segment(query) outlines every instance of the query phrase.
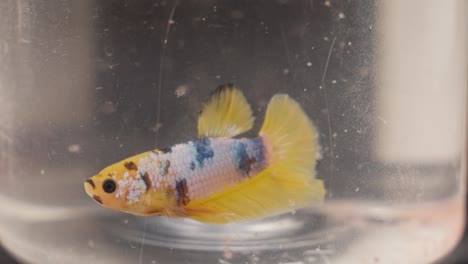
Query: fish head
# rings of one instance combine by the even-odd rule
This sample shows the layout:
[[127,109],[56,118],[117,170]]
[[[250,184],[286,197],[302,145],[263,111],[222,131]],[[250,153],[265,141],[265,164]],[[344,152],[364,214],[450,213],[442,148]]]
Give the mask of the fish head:
[[115,166],[110,166],[93,176],[84,182],[84,186],[86,193],[98,203],[109,208],[120,211],[125,211],[125,209],[128,205],[128,201],[127,197],[130,189],[127,183],[131,180],[134,173],[124,168],[119,170],[116,170]]
[[[142,153],[109,166],[104,169],[84,182],[84,187],[87,194],[104,207],[137,215],[152,215],[156,214],[160,215],[164,213],[166,207],[172,206],[175,200],[173,190],[162,188],[157,190],[153,186],[144,161],[148,158],[149,153]],[[165,173],[170,164],[167,160],[161,163],[161,171]]]

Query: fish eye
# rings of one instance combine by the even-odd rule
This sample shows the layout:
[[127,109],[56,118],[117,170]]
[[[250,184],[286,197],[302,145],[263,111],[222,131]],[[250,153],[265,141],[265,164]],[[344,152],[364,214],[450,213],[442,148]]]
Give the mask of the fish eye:
[[116,184],[112,179],[108,179],[104,181],[102,185],[103,190],[107,193],[113,193],[116,189]]

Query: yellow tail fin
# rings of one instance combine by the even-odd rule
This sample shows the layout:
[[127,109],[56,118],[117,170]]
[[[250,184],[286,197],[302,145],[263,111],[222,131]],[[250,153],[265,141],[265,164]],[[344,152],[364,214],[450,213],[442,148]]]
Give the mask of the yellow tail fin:
[[286,169],[289,173],[308,175],[308,177],[314,177],[316,160],[318,149],[318,136],[315,128],[298,103],[285,94],[278,94],[273,97],[269,103],[264,122],[259,134],[270,148],[266,151],[270,153],[269,160],[269,164],[276,166],[282,169]]
[[286,212],[311,205],[315,202],[322,201],[325,194],[325,189],[321,180],[314,179],[317,145],[317,135],[314,127],[297,102],[286,95],[276,95],[270,101],[263,126],[260,132],[267,150],[268,162],[268,167],[257,175],[228,190],[199,201],[195,201],[187,205],[186,210],[187,216],[200,222],[221,224],[226,222],[253,220]]

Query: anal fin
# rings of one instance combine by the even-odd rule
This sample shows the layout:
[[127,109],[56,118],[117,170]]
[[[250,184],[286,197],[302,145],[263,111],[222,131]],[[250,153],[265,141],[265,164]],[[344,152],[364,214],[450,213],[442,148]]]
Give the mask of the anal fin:
[[292,211],[296,209],[309,206],[323,199],[325,192],[322,181],[314,179],[309,175],[304,175],[298,174],[292,175],[281,168],[271,167],[261,172],[254,177],[247,180],[232,188],[228,189],[221,193],[215,194],[202,200],[192,202],[185,207],[188,217],[203,223],[216,224],[223,224],[231,222],[238,222],[255,220],[270,216]]

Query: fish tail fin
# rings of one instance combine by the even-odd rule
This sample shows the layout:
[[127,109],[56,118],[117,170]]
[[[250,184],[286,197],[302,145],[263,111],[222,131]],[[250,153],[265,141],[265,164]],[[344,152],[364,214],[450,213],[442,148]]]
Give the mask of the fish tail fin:
[[285,94],[277,94],[270,101],[267,108],[265,119],[259,134],[262,138],[266,149],[267,155],[268,170],[275,181],[278,187],[276,192],[271,194],[279,197],[271,199],[282,205],[287,201],[290,209],[301,208],[323,200],[326,192],[322,181],[315,178],[315,171],[316,161],[319,156],[318,134],[316,128],[303,110],[297,102]]
[[296,101],[285,95],[275,95],[271,100],[268,106],[264,123],[260,133],[266,149],[267,163],[267,168],[256,175],[230,189],[203,200],[189,204],[187,208],[188,217],[206,223],[222,224],[227,222],[253,220],[294,210],[323,200],[326,192],[322,181],[314,178],[317,152],[317,134],[313,125]]
[[[314,177],[315,171],[316,159],[318,155],[318,135],[316,129],[312,123],[296,101],[285,94],[277,94],[271,100],[268,105],[263,125],[259,133],[265,143],[268,155],[268,164],[279,169],[286,169],[289,175],[294,174],[306,175],[310,178]],[[287,176],[293,178],[293,176]]]

